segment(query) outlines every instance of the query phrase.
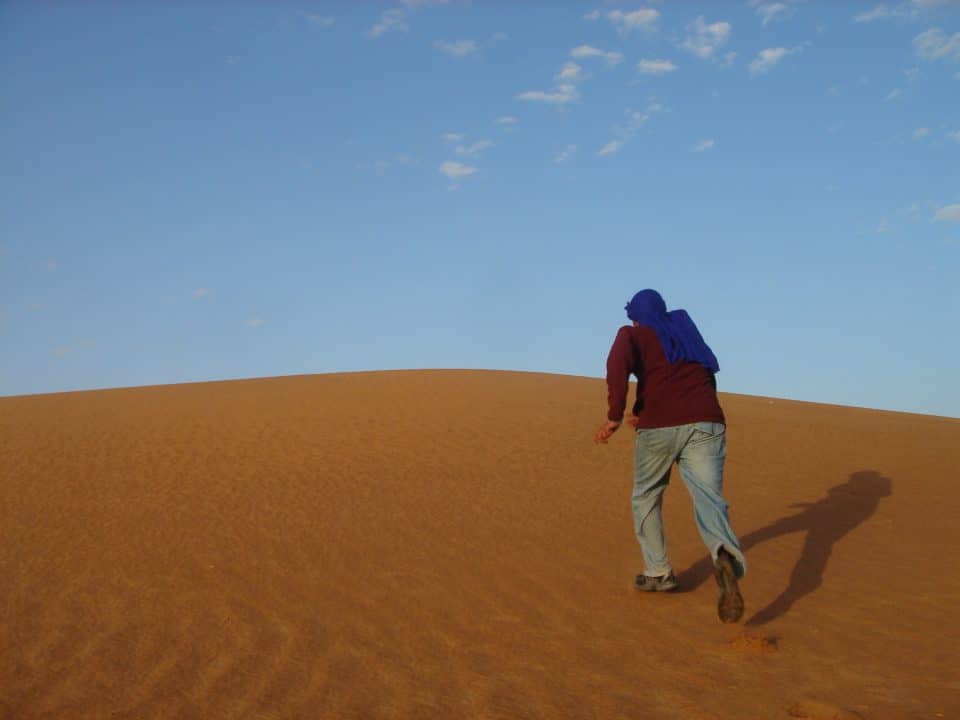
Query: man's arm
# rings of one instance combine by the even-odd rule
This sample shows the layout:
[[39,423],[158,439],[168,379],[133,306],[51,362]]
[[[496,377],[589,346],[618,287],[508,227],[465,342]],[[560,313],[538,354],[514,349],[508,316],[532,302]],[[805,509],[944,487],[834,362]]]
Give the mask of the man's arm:
[[632,365],[632,357],[633,353],[629,333],[629,326],[620,328],[608,355],[607,364],[608,408],[608,420],[596,433],[594,437],[595,443],[605,443],[620,426],[624,413],[629,386],[629,376]]
[[629,378],[633,363],[633,352],[629,326],[624,326],[619,330],[608,355],[606,369],[606,378],[608,390],[608,420],[615,422],[622,421],[626,405],[629,388]]

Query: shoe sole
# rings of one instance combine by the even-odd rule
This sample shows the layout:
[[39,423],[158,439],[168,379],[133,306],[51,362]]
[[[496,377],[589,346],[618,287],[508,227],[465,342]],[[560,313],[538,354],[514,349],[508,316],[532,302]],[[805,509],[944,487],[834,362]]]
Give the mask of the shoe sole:
[[744,601],[739,589],[734,567],[730,558],[722,555],[718,559],[715,575],[721,590],[718,602],[718,616],[722,623],[735,623],[742,617],[744,610]]

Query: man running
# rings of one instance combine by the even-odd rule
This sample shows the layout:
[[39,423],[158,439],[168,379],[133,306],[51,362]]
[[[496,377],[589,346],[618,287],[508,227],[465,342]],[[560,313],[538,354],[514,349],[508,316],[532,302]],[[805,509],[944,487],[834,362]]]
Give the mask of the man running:
[[640,591],[669,591],[677,587],[677,581],[668,558],[662,520],[662,496],[668,484],[674,461],[693,500],[695,521],[702,539],[711,554],[720,591],[718,614],[723,623],[737,622],[743,614],[744,604],[737,582],[746,570],[746,562],[730,523],[722,491],[725,454],[725,418],[717,397],[715,374],[720,369],[715,356],[684,309],[667,312],[665,302],[657,292],[649,289],[638,292],[625,307],[632,326],[620,327],[607,358],[608,420],[596,433],[594,442],[605,443],[622,424],[627,398],[630,373],[638,377],[637,396],[629,423],[636,429],[635,467],[632,500],[635,529],[644,559],[644,573],[636,577],[634,585]]

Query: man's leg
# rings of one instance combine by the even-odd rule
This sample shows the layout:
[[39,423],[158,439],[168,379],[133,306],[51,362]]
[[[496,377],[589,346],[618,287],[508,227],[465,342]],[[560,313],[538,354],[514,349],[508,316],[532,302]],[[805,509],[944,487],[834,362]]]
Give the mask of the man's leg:
[[746,572],[746,561],[729,519],[728,506],[723,497],[723,474],[726,450],[725,441],[725,425],[718,423],[695,423],[687,427],[688,439],[679,454],[678,463],[681,476],[693,500],[696,525],[703,541],[711,554],[715,564],[718,558],[718,552],[722,547],[733,557],[738,578]]
[[725,426],[719,423],[696,423],[688,426],[687,439],[678,459],[681,475],[694,501],[695,520],[702,538],[714,560],[715,574],[720,590],[718,601],[718,616],[722,622],[729,623],[738,621],[744,612],[744,603],[737,581],[746,571],[746,562],[729,520],[728,507],[722,495],[723,470],[725,458]]
[[662,496],[669,482],[670,471],[676,455],[676,428],[662,428],[638,431],[636,440],[634,482],[632,501],[635,530],[644,558],[644,575],[651,577],[668,576],[672,571],[668,558],[662,520]]

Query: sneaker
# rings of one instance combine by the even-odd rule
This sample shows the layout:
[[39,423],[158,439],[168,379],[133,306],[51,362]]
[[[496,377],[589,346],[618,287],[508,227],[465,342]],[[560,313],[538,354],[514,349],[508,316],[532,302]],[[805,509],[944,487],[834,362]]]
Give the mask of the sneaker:
[[673,590],[679,585],[673,572],[666,575],[653,577],[642,574],[636,576],[634,583],[634,588],[641,591],[650,592],[664,592]]
[[718,616],[722,623],[735,623],[742,617],[744,610],[744,601],[739,589],[733,557],[725,548],[719,550],[714,572],[716,580],[720,588],[720,593],[718,601]]

